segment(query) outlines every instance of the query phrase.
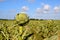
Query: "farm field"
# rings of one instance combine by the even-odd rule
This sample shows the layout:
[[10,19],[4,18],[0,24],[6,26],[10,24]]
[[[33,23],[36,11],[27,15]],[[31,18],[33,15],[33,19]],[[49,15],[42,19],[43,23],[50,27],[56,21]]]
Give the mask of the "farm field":
[[0,40],[57,40],[58,34],[60,32],[58,32],[60,29],[60,20],[38,20],[36,19],[32,20],[34,19],[29,19],[29,22],[25,23],[27,24],[21,25],[16,25],[16,21],[14,20],[0,20]]
[[60,40],[60,0],[0,0],[0,40]]

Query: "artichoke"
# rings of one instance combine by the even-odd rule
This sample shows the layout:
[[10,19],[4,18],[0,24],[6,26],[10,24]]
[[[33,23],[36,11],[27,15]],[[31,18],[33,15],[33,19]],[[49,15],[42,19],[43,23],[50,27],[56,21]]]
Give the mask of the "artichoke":
[[29,16],[28,18],[27,14],[23,13],[20,13],[16,15],[16,21],[20,24],[22,24],[28,21],[29,20]]

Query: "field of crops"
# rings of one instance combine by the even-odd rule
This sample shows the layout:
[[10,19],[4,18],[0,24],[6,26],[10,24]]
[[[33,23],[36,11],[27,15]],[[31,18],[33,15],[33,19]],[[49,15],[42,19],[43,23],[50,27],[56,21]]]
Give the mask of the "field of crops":
[[60,20],[50,20],[36,19],[28,19],[30,18],[26,15],[28,14],[22,13],[18,14],[17,14],[14,20],[0,19],[0,40],[55,40],[60,39],[59,36],[60,38]]
[[16,21],[14,20],[0,20],[0,40],[57,40],[57,37],[60,35],[58,35],[60,28],[60,20],[38,20],[34,19],[36,20],[30,19],[28,22],[22,25],[17,25]]

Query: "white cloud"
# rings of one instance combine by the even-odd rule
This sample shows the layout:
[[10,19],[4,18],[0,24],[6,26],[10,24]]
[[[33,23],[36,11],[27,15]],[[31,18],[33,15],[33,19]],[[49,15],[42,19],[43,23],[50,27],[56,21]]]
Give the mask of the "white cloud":
[[49,13],[50,9],[50,5],[46,4],[43,6],[43,13]]
[[42,8],[37,8],[36,11],[38,13],[49,13],[50,11],[50,5],[42,3]]
[[46,4],[48,5],[44,5],[43,9],[46,10],[50,10],[50,5]]
[[23,10],[24,12],[29,10],[30,9],[26,6],[23,6],[22,8],[22,12]]
[[43,11],[43,13],[49,13],[49,11]]
[[42,9],[41,8],[37,8],[36,11],[38,13],[42,13]]
[[60,12],[60,8],[57,6],[54,7],[54,12],[56,13]]

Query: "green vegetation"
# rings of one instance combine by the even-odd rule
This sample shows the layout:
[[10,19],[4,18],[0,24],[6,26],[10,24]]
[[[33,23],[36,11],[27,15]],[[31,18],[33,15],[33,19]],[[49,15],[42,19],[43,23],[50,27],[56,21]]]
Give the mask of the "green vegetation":
[[22,24],[26,23],[29,19],[30,18],[26,15],[28,14],[22,13],[16,15],[16,20],[18,24]]
[[41,19],[43,20],[36,19],[38,20],[34,19],[29,19],[29,18],[26,14],[22,13],[16,15],[16,19],[14,20],[0,20],[0,40],[56,40],[58,36],[58,34],[57,34],[60,29],[60,20],[45,20]]

